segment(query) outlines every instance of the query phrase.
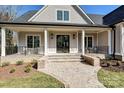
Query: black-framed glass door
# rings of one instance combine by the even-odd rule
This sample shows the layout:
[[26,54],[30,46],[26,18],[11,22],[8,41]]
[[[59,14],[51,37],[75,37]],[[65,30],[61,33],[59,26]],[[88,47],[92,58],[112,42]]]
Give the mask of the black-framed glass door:
[[57,53],[69,53],[69,49],[70,45],[69,42],[70,44],[69,35],[57,35],[56,40],[57,49]]

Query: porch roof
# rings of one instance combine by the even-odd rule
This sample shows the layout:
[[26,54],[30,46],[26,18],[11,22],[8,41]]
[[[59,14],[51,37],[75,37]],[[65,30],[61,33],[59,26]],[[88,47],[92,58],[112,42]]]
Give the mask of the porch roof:
[[20,28],[31,28],[29,27],[34,28],[40,29],[39,28],[41,29],[42,27],[42,29],[47,28],[60,28],[61,26],[61,29],[66,28],[74,29],[72,28],[81,29],[79,30],[83,29],[87,29],[85,30],[89,29],[93,29],[91,30],[96,29],[98,30],[103,29],[101,30],[105,29],[103,30],[110,29],[112,28],[106,25],[102,25],[90,24],[92,25],[87,24],[83,24],[69,23],[65,23],[51,22],[47,23],[49,22],[0,22],[0,27],[9,28],[7,29],[16,30],[13,28],[19,28],[20,31]]

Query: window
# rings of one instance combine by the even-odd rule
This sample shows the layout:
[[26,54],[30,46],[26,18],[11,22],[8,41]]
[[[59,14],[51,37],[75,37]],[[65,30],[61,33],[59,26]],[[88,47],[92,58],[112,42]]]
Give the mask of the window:
[[64,11],[64,21],[68,21],[69,19],[69,11]]
[[40,47],[40,40],[39,36],[27,36],[27,47],[30,48],[35,48]]
[[62,11],[57,11],[57,20],[62,20]]
[[69,21],[69,11],[67,11],[57,10],[57,20],[60,21]]
[[93,37],[91,36],[86,36],[85,39],[85,47],[88,48],[92,48],[93,46]]

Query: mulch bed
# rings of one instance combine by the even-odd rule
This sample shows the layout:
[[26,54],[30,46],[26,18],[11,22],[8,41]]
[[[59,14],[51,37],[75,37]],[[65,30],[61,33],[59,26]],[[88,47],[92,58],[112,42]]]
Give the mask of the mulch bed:
[[[0,80],[5,80],[13,78],[22,78],[29,77],[34,74],[37,70],[33,68],[32,68],[31,72],[27,73],[24,71],[26,65],[27,66],[29,64],[28,62],[28,64],[18,65],[18,66],[14,64],[12,64],[8,66],[2,67],[0,67]],[[13,73],[10,73],[10,70],[14,68],[15,69],[17,70]]]
[[124,62],[117,60],[107,60],[103,59],[100,61],[100,65],[103,69],[111,71],[120,72],[124,72]]

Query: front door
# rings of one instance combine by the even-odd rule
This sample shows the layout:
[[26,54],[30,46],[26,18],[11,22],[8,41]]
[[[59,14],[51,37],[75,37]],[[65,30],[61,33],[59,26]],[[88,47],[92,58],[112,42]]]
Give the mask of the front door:
[[56,40],[57,45],[56,43],[57,46],[57,53],[69,53],[69,35],[57,35]]

